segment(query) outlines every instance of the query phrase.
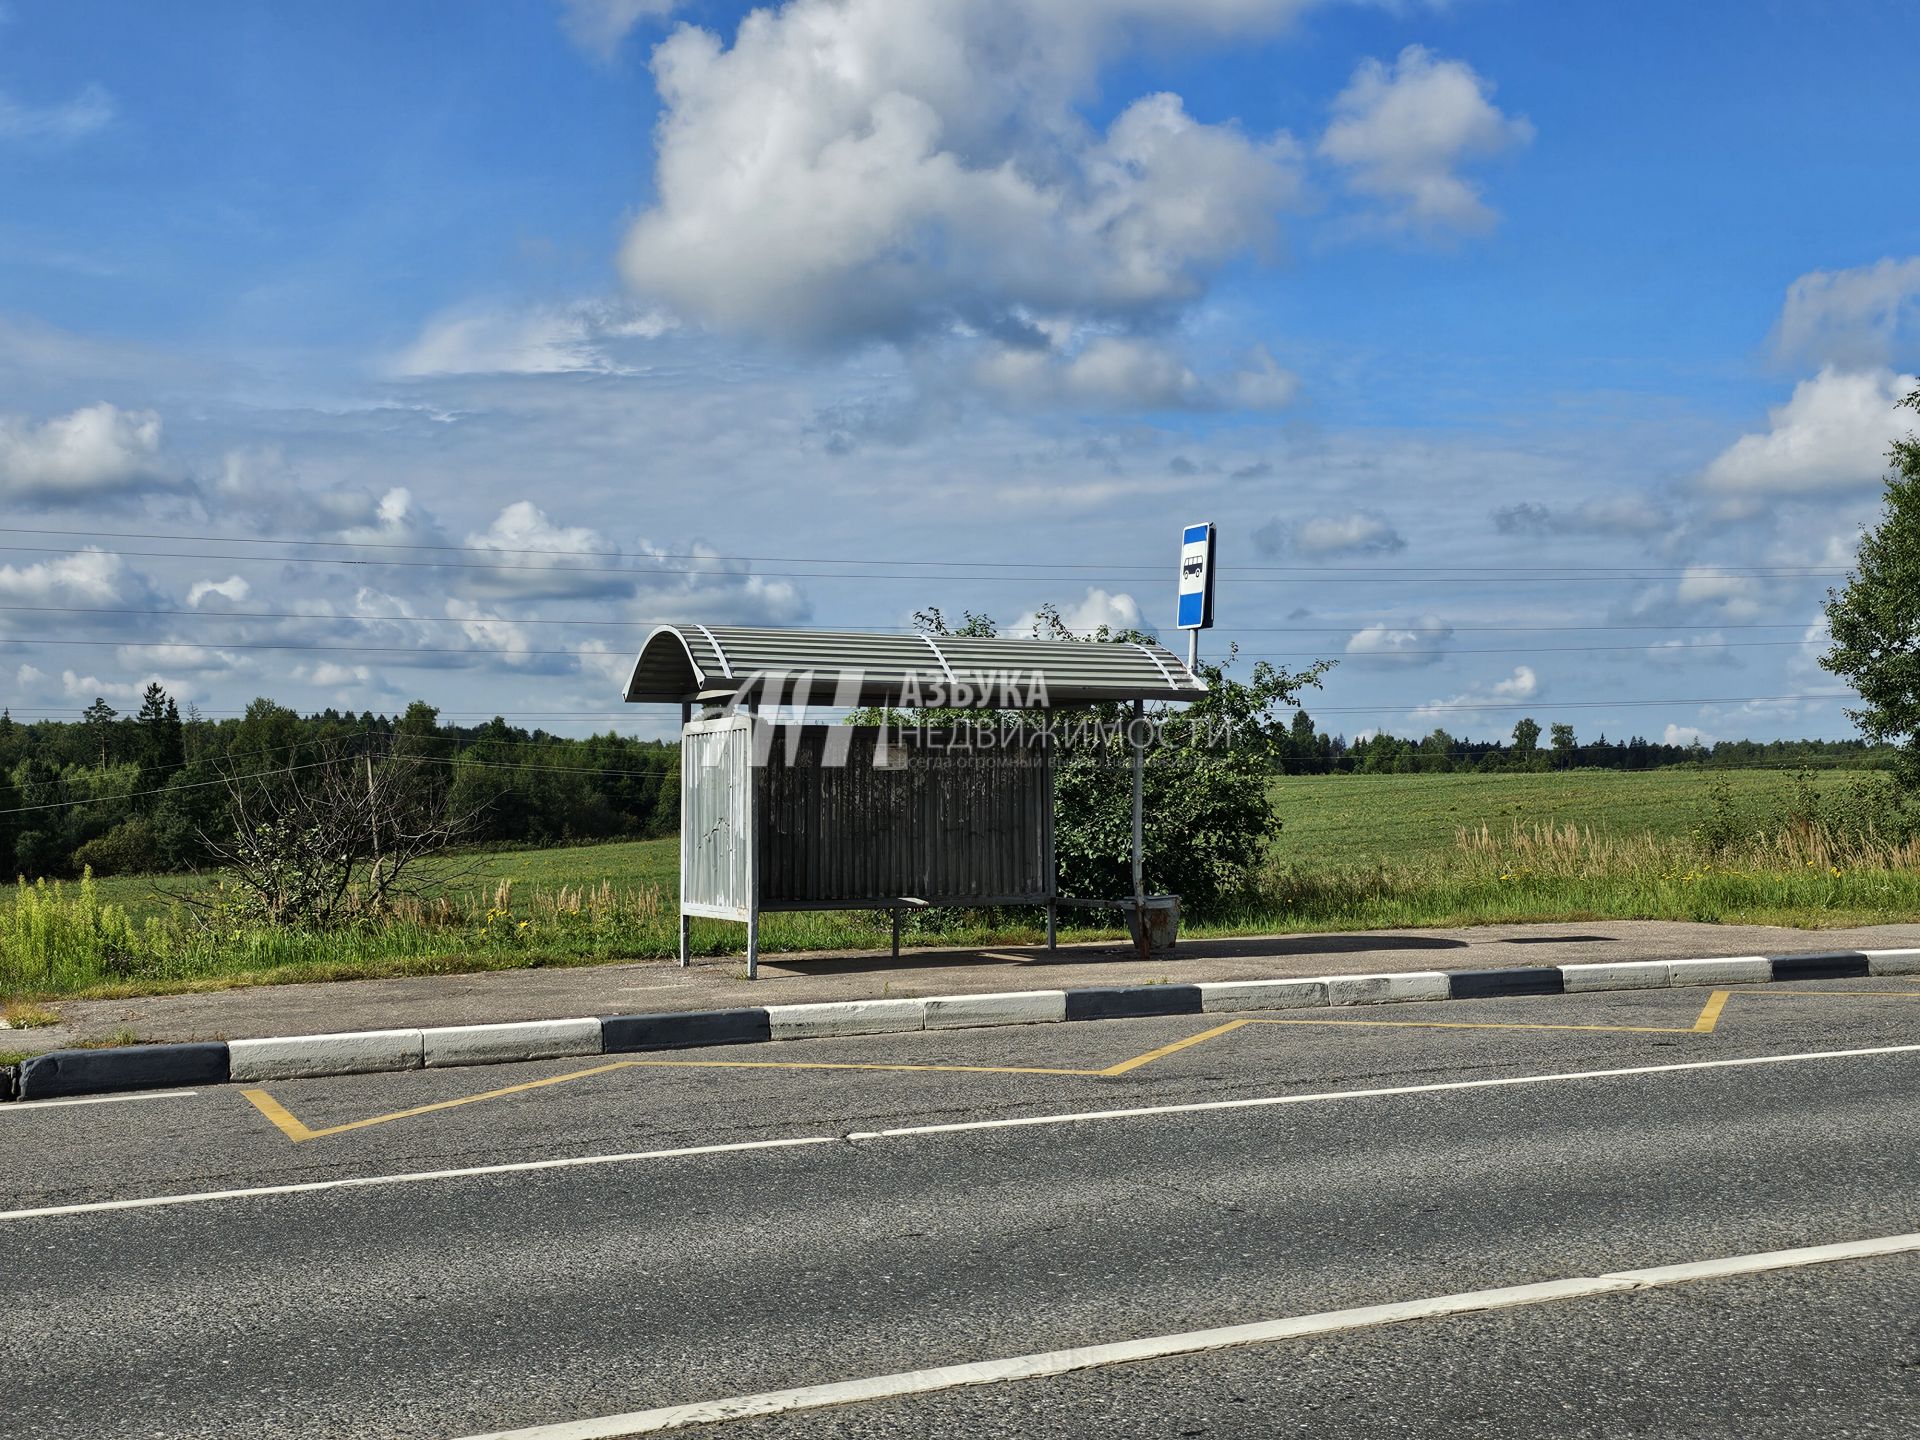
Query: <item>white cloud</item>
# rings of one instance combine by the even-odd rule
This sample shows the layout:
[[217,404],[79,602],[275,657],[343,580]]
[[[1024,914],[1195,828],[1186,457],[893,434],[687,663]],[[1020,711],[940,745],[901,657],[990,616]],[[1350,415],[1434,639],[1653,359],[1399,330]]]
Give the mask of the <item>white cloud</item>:
[[[1124,592],[1114,593],[1098,587],[1088,587],[1080,600],[1060,608],[1060,620],[1077,635],[1090,635],[1104,628],[1109,632],[1146,629],[1139,605],[1133,596]],[[1042,633],[1038,613],[1030,611],[1021,615],[1004,633],[1021,636]]]
[[1650,663],[1677,670],[1697,670],[1707,666],[1730,667],[1737,664],[1724,632],[1717,630],[1710,632],[1659,640],[1646,647],[1646,658]]
[[21,417],[0,417],[0,497],[32,501],[72,502],[143,489],[167,488],[173,484],[156,469],[162,430],[160,416],[151,410],[128,411],[105,401],[35,424]]
[[85,601],[97,605],[112,603],[140,586],[118,556],[91,549],[74,554],[23,566],[0,565],[0,597],[11,603],[46,604],[56,601]]
[[1669,723],[1664,730],[1662,743],[1669,746],[1711,746],[1715,740],[1697,728]]
[[294,675],[318,687],[367,686],[373,683],[373,672],[365,665],[346,666],[331,662],[322,662],[309,667],[301,666],[295,668]]
[[1777,352],[1787,358],[1857,369],[1888,366],[1909,356],[1920,341],[1920,256],[1901,260],[1886,257],[1875,264],[1836,271],[1815,270],[1796,279],[1790,286],[1774,335]]
[[720,556],[711,545],[697,540],[678,555],[642,542],[638,556],[643,566],[651,562],[656,573],[640,575],[634,593],[635,609],[648,619],[758,626],[779,626],[799,623],[811,617],[812,605],[792,581],[753,575],[746,561]]
[[53,105],[37,106],[21,102],[0,91],[0,140],[71,142],[88,136],[106,127],[114,119],[115,109],[111,96],[98,84],[88,84],[71,99]]
[[1423,705],[1410,713],[1417,719],[1443,719],[1450,714],[1479,709],[1494,709],[1533,699],[1540,693],[1541,687],[1536,672],[1530,667],[1521,665],[1515,667],[1511,675],[1490,685],[1470,687],[1467,691]]
[[446,605],[447,616],[461,620],[460,633],[478,649],[499,652],[509,664],[523,665],[534,658],[531,654],[533,644],[526,629],[494,613],[455,598],[449,598]]
[[457,308],[431,318],[415,341],[387,364],[387,372],[398,379],[463,374],[504,373],[518,374],[627,373],[607,349],[609,340],[655,339],[676,327],[670,315],[603,301],[587,301],[567,305],[518,308]]
[[44,672],[29,664],[22,664],[16,668],[16,683],[23,689],[30,688],[46,678]]
[[1408,667],[1418,667],[1437,663],[1442,657],[1442,649],[1453,634],[1453,628],[1432,617],[1427,617],[1398,626],[1383,623],[1367,626],[1350,637],[1345,647],[1346,655]]
[[719,328],[808,343],[836,344],[971,332],[1044,343],[1050,319],[1130,323],[1163,315],[1197,300],[1220,264],[1265,249],[1275,237],[1275,216],[1299,190],[1299,150],[1287,136],[1258,137],[1191,118],[1178,95],[1150,94],[1123,108],[1103,135],[1090,129],[1075,110],[1105,58],[1131,40],[1139,24],[1220,32],[1274,24],[1301,6],[1288,0],[1086,0],[1069,6],[1020,0],[794,0],[743,19],[730,48],[709,31],[682,25],[654,53],[652,67],[662,104],[653,203],[629,230],[620,259],[633,289]]
[[1920,385],[1920,379],[1885,369],[1849,371],[1828,367],[1798,384],[1787,403],[1770,409],[1768,431],[1744,435],[1706,467],[1703,479],[1708,489],[1747,494],[1812,493],[1875,486],[1885,473],[1887,449],[1907,428],[1897,404]]
[[233,603],[244,602],[252,592],[248,581],[236,574],[223,581],[201,580],[194,583],[187,593],[187,604],[192,607],[199,607],[201,602],[212,595]]
[[93,675],[83,676],[68,668],[62,673],[61,690],[71,700],[90,703],[95,697],[118,703],[123,711],[138,705],[149,684],[159,683],[175,700],[187,700],[198,696],[202,692],[194,683],[151,673],[131,682],[105,681]]
[[433,546],[442,542],[444,537],[437,521],[417,504],[410,488],[397,486],[388,489],[371,507],[372,513],[364,522],[345,526],[340,533],[342,539],[350,543],[396,546]]
[[1311,559],[1344,554],[1387,554],[1404,550],[1407,543],[1385,516],[1374,510],[1358,510],[1338,515],[1316,515],[1297,522],[1272,521],[1253,532],[1256,548],[1266,555],[1275,556],[1291,552]]
[[1464,62],[1437,59],[1421,45],[1409,45],[1390,68],[1373,58],[1363,61],[1333,105],[1334,117],[1318,144],[1319,154],[1346,170],[1352,189],[1385,205],[1384,218],[1390,224],[1421,230],[1481,231],[1491,227],[1497,216],[1483,201],[1478,186],[1458,173],[1460,165],[1529,143],[1535,131],[1527,119],[1504,115],[1489,99],[1492,87]]
[[1730,621],[1750,620],[1762,613],[1765,590],[1759,578],[1726,573],[1721,567],[1706,565],[1689,565],[1675,588],[1675,600],[1682,608],[1714,610],[1722,619]]
[[676,7],[678,0],[559,0],[562,27],[575,44],[602,60],[611,59],[631,30],[645,20],[666,18]]
[[618,547],[590,527],[558,526],[533,502],[522,500],[504,507],[485,531],[468,534],[465,543],[469,548],[497,553],[494,568],[460,571],[461,579],[474,589],[491,594],[524,598],[610,596],[628,591],[634,578],[618,573],[620,554]]

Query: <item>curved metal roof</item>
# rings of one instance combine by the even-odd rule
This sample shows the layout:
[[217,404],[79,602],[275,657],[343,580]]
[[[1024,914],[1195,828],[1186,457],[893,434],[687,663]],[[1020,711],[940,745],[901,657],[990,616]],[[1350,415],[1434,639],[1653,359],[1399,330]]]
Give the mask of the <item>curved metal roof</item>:
[[688,624],[659,625],[648,636],[633,667],[623,698],[636,703],[719,702],[755,683],[764,688],[771,703],[800,675],[810,676],[809,702],[818,705],[966,706],[970,708],[1021,708],[1135,699],[1192,701],[1204,695],[1207,687],[1171,652],[1154,643],[1065,641],[743,628]]

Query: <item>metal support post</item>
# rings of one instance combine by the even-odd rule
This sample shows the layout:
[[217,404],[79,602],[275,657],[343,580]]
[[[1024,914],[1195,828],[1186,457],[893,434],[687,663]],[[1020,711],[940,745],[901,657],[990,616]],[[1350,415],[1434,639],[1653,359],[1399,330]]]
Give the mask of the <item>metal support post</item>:
[[1199,642],[1199,631],[1191,628],[1188,632],[1188,654],[1187,665],[1190,672],[1197,674]]
[[896,906],[891,908],[892,959],[898,960],[900,955],[901,929],[901,912],[900,907]]
[[1138,732],[1144,725],[1144,701],[1136,698],[1133,702],[1134,734],[1129,737],[1132,742],[1132,874],[1137,930],[1137,948],[1141,958],[1146,959],[1148,942],[1147,924],[1144,906],[1144,842],[1143,827],[1145,747]]
[[760,914],[757,905],[749,907],[747,923],[747,975],[749,980],[757,979],[759,942]]
[[1048,952],[1054,952],[1057,947],[1057,920],[1058,906],[1054,900],[1049,899],[1046,906],[1046,941]]
[[[680,968],[688,968],[690,964],[690,917],[682,909],[678,922],[678,961]],[[684,762],[685,728],[691,721],[692,705],[683,701],[680,708],[683,731],[682,741]],[[681,900],[684,905],[685,898],[685,861],[682,857]],[[684,825],[681,832],[681,843],[684,848],[686,841]],[[683,796],[685,783],[684,778],[682,782]]]

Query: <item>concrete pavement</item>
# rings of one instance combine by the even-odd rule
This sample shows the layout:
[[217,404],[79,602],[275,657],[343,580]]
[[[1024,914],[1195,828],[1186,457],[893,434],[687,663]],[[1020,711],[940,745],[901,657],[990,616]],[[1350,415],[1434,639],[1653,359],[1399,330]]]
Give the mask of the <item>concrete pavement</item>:
[[1141,962],[1126,947],[1108,943],[1064,946],[1052,957],[1041,947],[964,951],[909,951],[896,962],[883,952],[776,956],[763,959],[761,980],[748,982],[738,958],[703,959],[685,970],[660,962],[258,987],[126,999],[52,1002],[59,1025],[5,1032],[0,1050],[37,1053],[97,1041],[127,1031],[141,1041],[183,1041],[319,1034],[410,1026],[453,1026],[609,1014],[1165,982],[1183,983],[1410,970],[1483,968],[1920,946],[1920,923],[1818,931],[1660,921],[1613,921],[1321,935],[1184,940],[1172,960]]
[[[1579,1274],[1920,1230],[1920,1106],[1920,983],[1851,981],[1729,991],[1704,1030],[1708,994],[1674,992],[1447,1003],[1405,1020],[1342,1016],[1219,1029],[1214,1016],[787,1043],[727,1051],[726,1061],[647,1059],[586,1075],[579,1061],[315,1080],[87,1105],[11,1106],[0,1118],[8,1198],[0,1209],[0,1431],[9,1435],[457,1436],[652,1406]],[[1913,1433],[1914,1262],[1895,1258],[1725,1283],[1713,1294],[1614,1297],[1047,1381],[761,1421],[714,1434],[1285,1434],[1336,1406],[1342,1435],[1698,1434],[1760,1411],[1852,1423],[1858,1435]],[[491,1173],[32,1218],[21,1209],[491,1167]],[[1726,1400],[1685,1388],[1655,1362],[1664,1346],[1677,1376],[1719,1367]],[[291,1140],[262,1097],[315,1134]],[[1811,1346],[1800,1326],[1841,1324]]]

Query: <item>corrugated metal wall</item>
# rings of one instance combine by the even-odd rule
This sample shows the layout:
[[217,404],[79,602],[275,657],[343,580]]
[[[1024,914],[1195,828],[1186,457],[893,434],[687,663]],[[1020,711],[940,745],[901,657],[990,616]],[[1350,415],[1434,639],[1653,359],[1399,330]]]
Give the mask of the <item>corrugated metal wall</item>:
[[[768,763],[758,776],[762,904],[811,903],[877,904],[906,895],[936,903],[1038,902],[1052,895],[1052,784],[1048,757],[1037,741],[972,750],[905,744],[898,732],[889,732],[889,764],[875,766],[876,729],[825,726],[775,726]],[[846,748],[844,765],[822,764],[830,741]]]
[[753,784],[751,720],[744,715],[723,720],[699,722],[684,728],[681,779],[681,908],[691,913],[746,920],[753,887]]

